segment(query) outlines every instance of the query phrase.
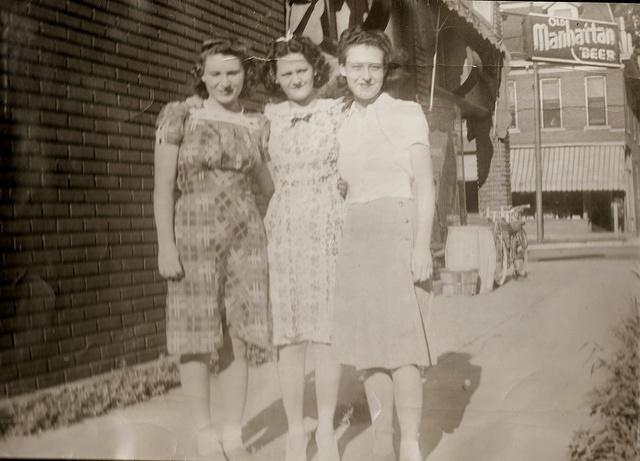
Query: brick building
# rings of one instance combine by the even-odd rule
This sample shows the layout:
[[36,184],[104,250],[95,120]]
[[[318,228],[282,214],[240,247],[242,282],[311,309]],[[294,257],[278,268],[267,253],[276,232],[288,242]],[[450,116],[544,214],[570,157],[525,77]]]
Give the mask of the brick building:
[[[124,364],[134,364],[154,359],[165,350],[164,309],[165,285],[156,271],[156,247],[152,208],[154,121],[164,103],[192,94],[189,73],[202,41],[213,34],[235,34],[248,39],[257,55],[264,55],[268,41],[284,33],[284,2],[277,0],[105,0],[33,1],[7,0],[0,7],[2,26],[2,130],[0,186],[1,239],[0,311],[0,395],[9,396],[98,374]],[[257,107],[261,101],[258,93],[248,107]]]
[[[635,229],[635,211],[633,203],[633,185],[628,157],[625,153],[625,105],[623,69],[559,63],[555,64],[540,63],[539,76],[543,170],[543,210],[545,221],[545,232],[549,234],[615,230],[612,204],[624,210],[617,212],[621,223],[618,229]],[[534,99],[532,64],[527,58],[522,19],[529,13],[584,19],[614,23],[618,22],[608,3],[564,2],[500,2],[503,22],[503,39],[511,57],[510,70],[507,81],[512,121],[509,131],[510,150],[509,159],[511,193],[514,205],[528,203],[531,207],[528,213],[532,219],[535,211]],[[473,145],[465,157],[469,164],[473,164]],[[467,179],[468,191],[473,191],[473,177]],[[470,192],[468,198],[472,208],[475,199]],[[535,230],[535,224],[528,229]]]

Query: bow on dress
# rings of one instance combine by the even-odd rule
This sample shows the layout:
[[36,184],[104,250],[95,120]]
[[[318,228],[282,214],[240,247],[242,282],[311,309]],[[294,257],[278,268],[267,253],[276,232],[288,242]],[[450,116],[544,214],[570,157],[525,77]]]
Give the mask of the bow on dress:
[[312,113],[309,113],[309,114],[299,117],[293,117],[291,120],[291,128],[293,128],[297,123],[302,121],[307,122],[309,122],[312,115]]

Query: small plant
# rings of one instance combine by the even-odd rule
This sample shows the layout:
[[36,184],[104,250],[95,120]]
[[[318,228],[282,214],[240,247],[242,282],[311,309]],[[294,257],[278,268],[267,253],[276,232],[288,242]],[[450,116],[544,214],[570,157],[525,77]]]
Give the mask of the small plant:
[[620,342],[620,347],[611,361],[602,360],[600,364],[608,373],[608,378],[604,384],[595,389],[590,414],[595,420],[589,429],[581,429],[576,432],[570,447],[571,461],[623,461],[640,460],[640,312],[638,300],[634,300],[635,310],[633,315],[624,321],[615,333]]
[[179,385],[179,375],[177,365],[169,360],[162,359],[150,366],[145,366],[115,370],[96,380],[85,383],[68,385],[59,390],[42,393],[28,399],[14,402],[5,408],[0,409],[0,436],[4,437],[14,435],[30,435],[78,422],[85,418],[104,414],[110,410],[145,401],[155,396],[160,395]]

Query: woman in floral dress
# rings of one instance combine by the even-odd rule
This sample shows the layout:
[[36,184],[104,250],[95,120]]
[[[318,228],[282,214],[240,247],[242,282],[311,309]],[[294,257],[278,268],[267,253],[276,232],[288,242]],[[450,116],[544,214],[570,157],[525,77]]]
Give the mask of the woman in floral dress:
[[273,317],[274,344],[279,347],[278,370],[289,428],[286,450],[286,461],[306,461],[306,435],[302,425],[306,353],[310,346],[315,357],[316,394],[318,405],[318,425],[316,436],[320,461],[337,461],[339,457],[333,427],[340,369],[330,350],[336,259],[341,229],[342,201],[338,188],[336,131],[341,117],[341,102],[331,99],[317,99],[315,90],[328,81],[329,67],[318,47],[305,37],[290,36],[273,42],[265,75],[265,86],[275,94],[285,95],[286,101],[267,105],[264,112],[271,124],[268,165],[275,188],[265,219],[268,242],[270,289]]
[[[268,122],[261,114],[245,114],[238,99],[250,88],[255,73],[247,59],[249,49],[234,39],[214,39],[204,42],[196,69],[198,98],[170,103],[163,108],[158,118],[155,152],[154,208],[159,247],[158,262],[160,274],[168,280],[166,327],[168,353],[180,355],[180,376],[183,393],[190,406],[190,414],[199,430],[197,437],[198,453],[214,459],[243,460],[249,456],[242,448],[241,427],[247,388],[247,362],[258,363],[261,359],[260,351],[268,350],[271,344],[265,232],[250,186],[249,173],[261,172],[257,178],[265,178],[262,149],[266,139]],[[210,362],[218,362],[218,350],[223,346],[224,332],[228,332],[233,349],[234,361],[219,378],[223,395],[224,424],[221,446],[213,429],[210,411]],[[180,196],[174,199],[176,185]]]

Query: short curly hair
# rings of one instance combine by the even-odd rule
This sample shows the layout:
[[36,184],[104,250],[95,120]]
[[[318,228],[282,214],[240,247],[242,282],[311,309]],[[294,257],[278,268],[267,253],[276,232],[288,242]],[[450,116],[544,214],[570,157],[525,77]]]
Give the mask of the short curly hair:
[[208,57],[218,54],[224,55],[233,56],[239,59],[242,65],[244,72],[244,82],[242,90],[239,96],[242,98],[248,97],[253,89],[259,83],[259,73],[258,66],[250,50],[250,46],[241,40],[233,37],[229,38],[225,37],[214,37],[203,42],[201,46],[201,50],[197,61],[191,72],[194,79],[194,90],[201,98],[206,99],[209,95],[207,91],[206,86],[202,79],[204,71],[204,65]]
[[[388,36],[382,30],[372,30],[364,29],[360,24],[349,28],[343,31],[340,37],[338,45],[338,61],[340,65],[345,65],[347,52],[351,47],[359,45],[365,45],[378,48],[383,52],[383,63],[385,70],[385,76],[382,91],[386,91],[390,87],[396,85],[402,77],[401,67],[402,55],[394,50],[392,43]],[[346,87],[346,79],[340,75],[338,85]]]
[[314,71],[314,88],[319,88],[328,82],[331,71],[330,65],[326,60],[319,46],[313,43],[308,37],[304,36],[293,35],[290,39],[279,39],[272,42],[263,71],[263,83],[265,87],[271,94],[281,96],[284,94],[281,89],[276,80],[277,68],[277,63],[278,59],[293,53],[298,53],[302,54],[312,67]]

